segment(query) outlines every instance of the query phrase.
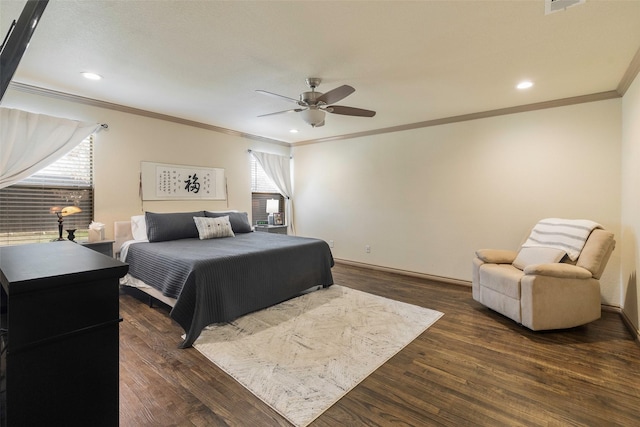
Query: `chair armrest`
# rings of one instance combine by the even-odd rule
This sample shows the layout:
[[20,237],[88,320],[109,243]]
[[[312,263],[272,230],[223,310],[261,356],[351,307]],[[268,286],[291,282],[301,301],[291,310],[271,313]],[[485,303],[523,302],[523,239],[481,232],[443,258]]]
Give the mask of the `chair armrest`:
[[526,275],[537,275],[554,277],[559,278],[582,279],[588,279],[592,277],[591,272],[587,269],[570,264],[562,263],[553,263],[551,264],[539,264],[526,266],[523,273]]
[[486,249],[481,249],[476,251],[476,256],[481,260],[486,263],[503,264],[510,264],[514,261],[517,256],[517,252],[510,250]]

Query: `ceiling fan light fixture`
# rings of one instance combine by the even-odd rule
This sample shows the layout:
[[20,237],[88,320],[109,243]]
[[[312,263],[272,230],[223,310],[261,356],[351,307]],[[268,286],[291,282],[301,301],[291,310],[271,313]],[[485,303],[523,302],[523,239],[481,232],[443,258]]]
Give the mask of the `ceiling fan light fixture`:
[[325,117],[325,113],[323,110],[316,108],[308,108],[308,109],[301,111],[300,115],[305,122],[313,127],[315,127],[324,121]]
[[262,117],[293,112],[299,113],[304,121],[313,127],[320,127],[325,125],[325,116],[326,112],[345,116],[368,117],[374,117],[377,113],[374,111],[340,105],[335,105],[335,103],[340,101],[354,92],[354,88],[348,85],[343,85],[333,89],[325,93],[317,92],[315,90],[320,83],[321,79],[317,78],[307,78],[307,84],[311,90],[302,93],[298,100],[285,96],[262,90],[257,90],[257,92],[282,99],[297,104],[298,108],[261,115],[257,117]]

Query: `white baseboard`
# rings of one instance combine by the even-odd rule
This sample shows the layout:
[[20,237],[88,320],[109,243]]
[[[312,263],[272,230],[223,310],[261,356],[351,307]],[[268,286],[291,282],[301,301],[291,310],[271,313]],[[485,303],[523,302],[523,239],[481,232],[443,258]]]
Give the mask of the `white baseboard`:
[[603,311],[612,312],[618,313],[627,329],[632,335],[635,341],[640,344],[640,330],[637,329],[631,320],[627,315],[620,307],[604,304],[602,304],[601,307]]
[[636,341],[640,344],[640,330],[637,329],[631,320],[626,314],[623,310],[620,310],[620,314],[623,321],[625,325],[630,332],[634,337]]
[[376,265],[341,259],[333,259],[337,263],[359,267],[380,271],[394,273],[407,276],[420,278],[462,286],[471,287],[472,285],[470,281],[450,278],[422,273],[388,267],[378,266]]
[[[381,271],[399,274],[407,276],[420,278],[442,282],[462,286],[471,287],[472,285],[470,281],[456,279],[416,272],[364,263],[360,262],[335,258],[334,261],[341,264]],[[606,304],[602,304],[601,307],[603,311],[614,312],[619,314],[623,322],[636,341],[640,344],[640,331],[636,328],[623,310],[619,307]]]

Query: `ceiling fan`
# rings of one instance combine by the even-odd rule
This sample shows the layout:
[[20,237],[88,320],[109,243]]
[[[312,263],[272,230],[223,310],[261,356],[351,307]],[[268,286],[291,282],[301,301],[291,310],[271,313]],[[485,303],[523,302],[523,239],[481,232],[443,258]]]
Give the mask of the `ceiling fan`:
[[347,85],[343,85],[323,94],[315,91],[321,82],[321,78],[307,78],[306,82],[311,91],[303,92],[298,99],[296,99],[262,90],[256,90],[256,92],[286,100],[297,104],[300,108],[296,108],[257,116],[262,117],[293,112],[298,112],[304,121],[313,127],[319,127],[325,125],[325,112],[343,115],[365,117],[374,117],[377,112],[369,110],[351,107],[336,105],[333,104],[343,99],[355,91],[353,87]]

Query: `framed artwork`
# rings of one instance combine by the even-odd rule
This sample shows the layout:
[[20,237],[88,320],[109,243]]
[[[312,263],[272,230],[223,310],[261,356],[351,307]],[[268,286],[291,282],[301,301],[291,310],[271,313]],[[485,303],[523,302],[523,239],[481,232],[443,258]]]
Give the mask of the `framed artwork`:
[[165,164],[148,162],[141,162],[141,176],[142,200],[189,200],[194,199],[217,200],[226,200],[226,182],[224,169],[182,165]]
[[274,213],[273,215],[274,221],[274,225],[284,225],[283,220],[283,214],[281,213]]

